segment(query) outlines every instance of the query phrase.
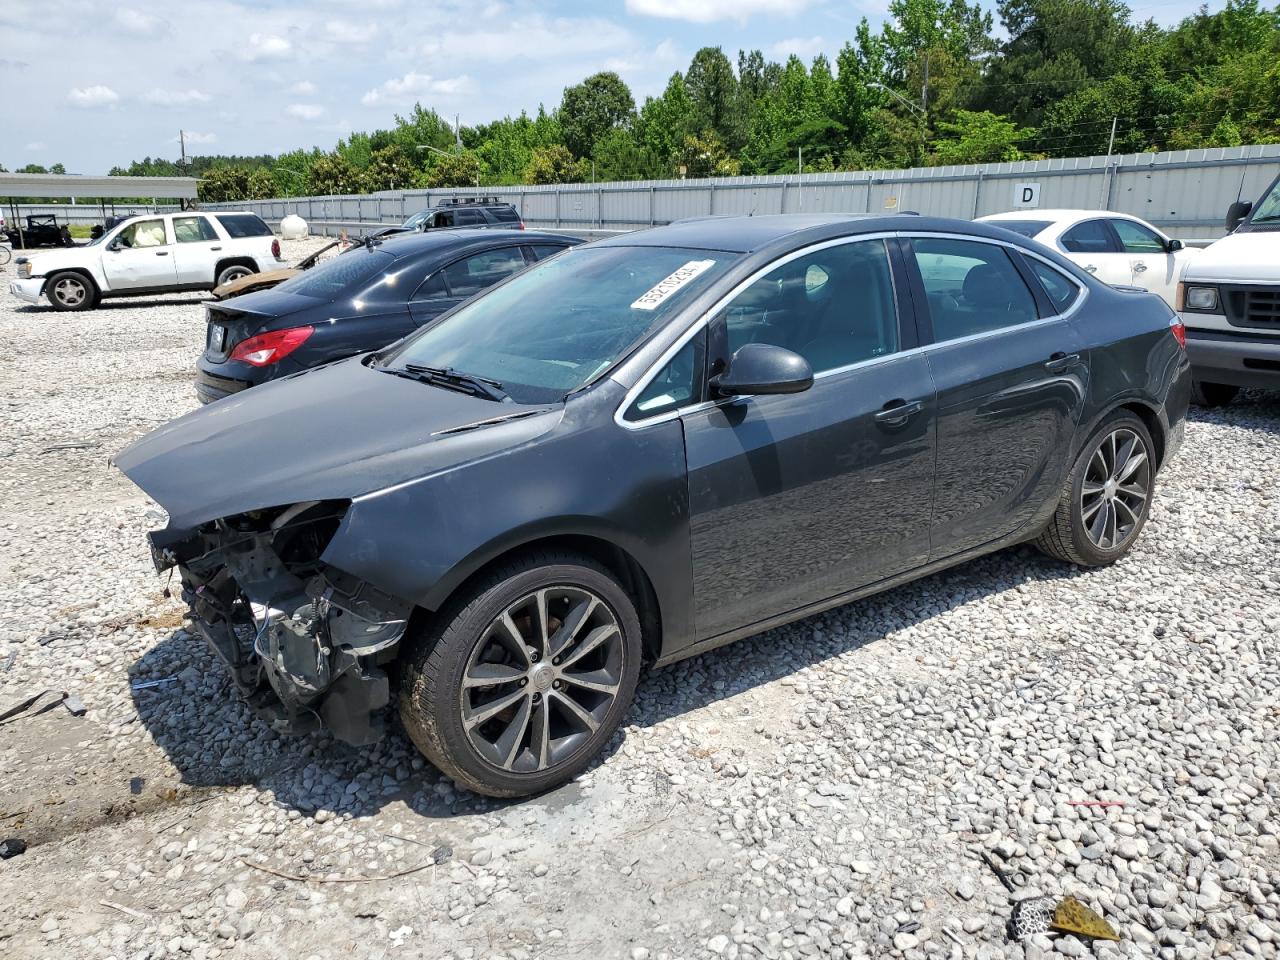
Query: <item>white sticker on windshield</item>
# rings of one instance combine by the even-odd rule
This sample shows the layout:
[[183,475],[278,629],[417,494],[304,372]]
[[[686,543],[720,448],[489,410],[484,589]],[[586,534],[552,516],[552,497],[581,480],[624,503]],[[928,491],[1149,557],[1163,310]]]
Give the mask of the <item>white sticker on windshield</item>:
[[706,259],[687,262],[661,281],[631,304],[631,308],[642,310],[654,310],[686,285],[715,264],[716,260]]

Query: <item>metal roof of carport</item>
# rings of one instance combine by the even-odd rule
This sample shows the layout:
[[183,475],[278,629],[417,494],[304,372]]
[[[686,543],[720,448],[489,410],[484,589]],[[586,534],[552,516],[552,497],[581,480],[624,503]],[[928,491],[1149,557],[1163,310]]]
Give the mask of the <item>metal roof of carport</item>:
[[0,173],[0,197],[12,198],[29,197],[68,198],[138,198],[192,199],[197,197],[197,179],[190,177],[154,177],[86,176],[54,174]]

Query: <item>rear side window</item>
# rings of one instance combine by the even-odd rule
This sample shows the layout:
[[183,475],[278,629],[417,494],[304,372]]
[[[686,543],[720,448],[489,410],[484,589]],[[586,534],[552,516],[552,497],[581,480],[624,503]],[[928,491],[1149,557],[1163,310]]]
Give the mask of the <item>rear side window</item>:
[[489,211],[498,222],[519,222],[520,218],[518,212],[512,207],[506,206],[491,208]]
[[215,217],[230,237],[234,239],[263,236],[268,238],[273,234],[267,224],[259,216],[252,214],[222,214]]
[[526,267],[523,255],[517,246],[477,254],[446,267],[443,274],[453,297],[469,297]]
[[1049,221],[1027,220],[992,220],[987,222],[992,226],[1011,231],[1029,239],[1033,239],[1051,225]]
[[1066,312],[1081,294],[1080,286],[1061,272],[1038,259],[1030,256],[1024,256],[1024,261],[1037,277],[1049,298],[1059,313]]
[[1089,220],[1076,225],[1063,234],[1060,241],[1063,248],[1071,253],[1098,253],[1121,252],[1111,231],[1104,220]]
[[1033,295],[1004,248],[994,244],[963,240],[932,238],[917,238],[910,241],[926,290],[935,343],[1002,329],[1037,319],[1038,313]]
[[212,226],[204,216],[193,216],[191,217],[174,217],[173,224],[175,238],[178,243],[214,241],[219,239]]
[[487,222],[482,211],[473,209],[471,210],[460,210],[456,212],[456,223],[460,226],[468,226],[486,224]]
[[1118,235],[1124,251],[1128,253],[1165,253],[1165,242],[1152,231],[1140,224],[1133,221],[1121,219],[1112,219],[1111,225]]
[[382,251],[354,250],[318,264],[314,267],[285,281],[276,289],[299,295],[326,300],[332,299],[344,292],[354,292],[354,286],[388,267],[395,259]]
[[535,259],[542,260],[555,255],[567,248],[565,246],[548,244],[529,244],[527,249],[532,251]]

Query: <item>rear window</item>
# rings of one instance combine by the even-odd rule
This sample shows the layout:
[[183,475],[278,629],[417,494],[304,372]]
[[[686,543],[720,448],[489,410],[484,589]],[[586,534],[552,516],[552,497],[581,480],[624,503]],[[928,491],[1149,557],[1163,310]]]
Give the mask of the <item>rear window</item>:
[[332,299],[388,267],[395,258],[384,252],[357,249],[321,263],[279,285],[278,290],[303,296],[326,300]]
[[226,214],[215,217],[231,238],[237,239],[260,236],[270,237],[273,233],[268,226],[259,216],[252,214]]
[[520,218],[518,213],[513,207],[507,206],[491,208],[489,212],[500,222],[519,222]]
[[1049,221],[1029,220],[993,220],[987,221],[990,225],[1011,231],[1029,239],[1033,239],[1051,225]]

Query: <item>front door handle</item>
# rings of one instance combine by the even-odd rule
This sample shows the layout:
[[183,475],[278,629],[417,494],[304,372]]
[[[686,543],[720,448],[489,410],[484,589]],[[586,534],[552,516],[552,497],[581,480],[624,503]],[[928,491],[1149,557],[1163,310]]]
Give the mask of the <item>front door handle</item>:
[[221,245],[215,245],[217,246],[212,246],[209,248],[213,251],[218,251],[222,250],[222,249]]
[[1138,272],[1143,272],[1148,269],[1147,265],[1141,261],[1137,261],[1132,264],[1133,271]]
[[900,399],[887,402],[884,407],[873,416],[878,423],[894,426],[900,425],[907,422],[910,418],[924,409],[924,401],[916,400],[908,402]]
[[1078,363],[1081,360],[1079,354],[1068,354],[1061,352],[1056,352],[1044,365],[1047,370],[1054,372],[1062,371]]
[[1084,267],[1084,269],[1091,274],[1095,274],[1097,271],[1097,265],[1089,264]]
[[157,251],[155,255],[158,256],[168,256],[168,251]]

